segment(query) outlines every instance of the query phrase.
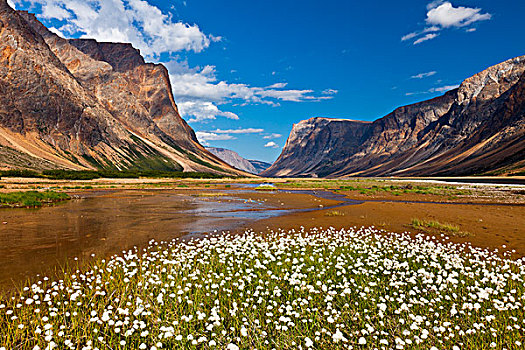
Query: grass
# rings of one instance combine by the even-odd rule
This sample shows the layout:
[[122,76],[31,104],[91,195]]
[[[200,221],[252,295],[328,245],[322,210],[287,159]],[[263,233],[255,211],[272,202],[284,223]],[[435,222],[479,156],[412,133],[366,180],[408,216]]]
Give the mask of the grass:
[[461,232],[459,226],[448,223],[441,223],[437,221],[433,220],[425,220],[414,218],[411,222],[410,226],[416,229],[426,232],[433,233],[437,233],[449,235],[455,237],[467,237],[473,235],[466,232]]
[[260,191],[273,191],[278,190],[276,189],[278,188],[273,185],[265,184],[263,184],[256,187],[255,190]]
[[333,211],[329,211],[325,213],[325,216],[331,217],[344,216],[345,216],[345,213],[337,210],[331,210]]
[[41,173],[28,170],[9,170],[5,171],[0,171],[0,177],[15,177],[38,178],[45,178],[55,180],[90,180],[102,178],[139,178],[143,177],[148,178],[184,178],[207,179],[218,179],[226,177],[224,176],[211,173],[197,172],[167,171],[146,170],[142,171],[136,170],[122,171],[102,170],[98,171],[84,170],[79,171],[69,170],[46,170]]
[[228,193],[216,192],[203,192],[195,194],[194,193],[193,197],[217,197],[226,196],[230,195]]
[[279,184],[279,186],[286,187],[315,188],[319,188],[330,189],[338,191],[347,191],[358,192],[364,195],[390,194],[395,196],[399,196],[403,194],[415,194],[441,196],[458,196],[472,194],[469,190],[458,189],[454,186],[440,185],[416,185],[412,184],[400,185],[391,185],[383,183],[388,180],[361,179],[341,180],[324,180],[290,180],[284,183]]
[[525,326],[525,261],[499,257],[482,249],[433,241],[422,235],[416,237],[379,231],[373,228],[274,232],[264,236],[249,231],[239,236],[224,235],[189,241],[175,241],[168,244],[153,243],[146,249],[133,249],[108,259],[100,259],[84,269],[66,272],[55,281],[43,280],[25,288],[17,294],[0,300],[0,345],[8,349],[117,349],[356,349],[434,349],[523,349]]
[[21,191],[17,192],[0,193],[0,207],[40,207],[47,204],[63,201],[70,199],[69,195],[65,193],[52,191]]

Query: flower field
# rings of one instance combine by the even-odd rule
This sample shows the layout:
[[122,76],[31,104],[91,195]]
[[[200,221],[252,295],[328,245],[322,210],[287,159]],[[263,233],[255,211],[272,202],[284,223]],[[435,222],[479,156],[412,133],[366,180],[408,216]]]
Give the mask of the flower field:
[[106,260],[100,260],[85,269],[70,272],[57,281],[42,281],[34,284],[12,298],[0,301],[0,349],[11,349],[309,349],[522,349],[525,335],[525,265],[523,260],[516,260],[466,245],[458,245],[422,236],[390,233],[371,228],[342,230],[316,229],[309,231],[281,231],[262,236],[249,231],[242,235],[221,235],[198,240],[151,244],[147,249],[129,251]]

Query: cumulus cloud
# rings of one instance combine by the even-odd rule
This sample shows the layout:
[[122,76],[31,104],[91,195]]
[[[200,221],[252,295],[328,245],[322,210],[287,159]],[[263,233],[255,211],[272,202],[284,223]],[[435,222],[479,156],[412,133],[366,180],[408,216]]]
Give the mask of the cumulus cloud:
[[[219,37],[205,35],[196,24],[192,25],[174,20],[171,15],[163,13],[158,7],[154,6],[143,0],[27,0],[38,13],[39,18],[59,20],[64,24],[58,29],[67,36],[79,36],[85,38],[93,38],[99,41],[109,41],[130,42],[145,55],[150,58],[157,58],[163,53],[172,53],[185,50],[199,52],[208,47],[211,41],[219,40]],[[23,0],[11,0],[16,3],[22,3]]]
[[481,13],[481,8],[471,8],[459,6],[455,8],[450,2],[444,2],[435,7],[430,9],[427,14],[426,22],[431,25],[439,26],[444,28],[453,27],[461,27],[466,26],[478,21],[489,20],[492,16],[488,13]]
[[438,72],[434,71],[430,71],[428,72],[420,73],[416,75],[411,76],[412,79],[421,79],[429,77],[434,75]]
[[271,141],[269,142],[268,142],[263,146],[266,148],[279,148],[279,147],[275,142]]
[[187,100],[178,103],[179,111],[183,116],[194,116],[187,121],[190,122],[199,122],[209,120],[214,120],[217,116],[221,116],[238,121],[239,117],[233,112],[224,111],[220,110],[216,105],[209,101],[204,101],[194,100],[196,101]]
[[264,139],[274,139],[282,137],[282,135],[277,133],[273,133],[269,135],[265,135],[263,138]]
[[[468,26],[476,22],[490,20],[492,16],[490,13],[482,13],[482,8],[473,8],[461,6],[455,7],[448,1],[439,0],[430,2],[427,6],[427,13],[425,21],[427,25],[423,30],[412,32],[403,36],[400,40],[405,41],[415,39],[412,44],[416,45],[435,38],[439,35],[438,32],[444,29],[455,27],[458,28]],[[475,31],[475,28],[471,28],[466,31]]]
[[16,9],[16,6],[14,2],[12,1],[14,0],[7,0],[8,5],[14,9]]
[[278,105],[280,101],[291,102],[319,101],[333,98],[333,94],[329,96],[317,96],[312,89],[301,90],[291,89],[284,89],[287,85],[283,83],[279,83],[266,87],[257,87],[242,83],[230,83],[218,79],[215,66],[209,65],[202,67],[189,67],[186,62],[174,60],[166,63],[170,74],[174,94],[177,99],[183,117],[190,118],[189,122],[204,122],[215,119],[218,115],[235,119],[239,117],[230,112],[223,112],[219,106],[229,103],[237,103],[241,105],[252,104],[261,104]]

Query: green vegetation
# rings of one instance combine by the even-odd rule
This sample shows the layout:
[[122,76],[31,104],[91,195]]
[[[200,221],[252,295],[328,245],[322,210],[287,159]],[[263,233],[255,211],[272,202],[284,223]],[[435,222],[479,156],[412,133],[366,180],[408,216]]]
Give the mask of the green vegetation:
[[341,216],[345,216],[345,213],[337,210],[332,210],[334,211],[330,211],[326,213],[325,212],[325,216],[332,217]]
[[278,189],[273,185],[266,184],[262,184],[255,188],[255,190],[260,191],[274,191]]
[[226,196],[230,195],[228,193],[214,192],[203,192],[195,194],[194,193],[193,197],[217,197]]
[[456,237],[467,237],[472,235],[467,232],[462,232],[458,226],[453,224],[445,223],[441,223],[437,221],[431,220],[422,220],[417,218],[413,218],[411,222],[410,226],[421,231],[429,233],[437,233],[444,234]]
[[200,172],[165,171],[149,170],[128,170],[124,171],[102,170],[98,171],[84,170],[77,171],[73,170],[61,170],[46,170],[41,173],[28,170],[14,170],[0,171],[0,177],[15,177],[38,178],[45,178],[55,180],[90,180],[102,178],[139,178],[143,177],[152,178],[184,178],[207,179],[213,179],[224,178],[225,176],[216,174]]
[[70,199],[69,195],[65,193],[52,191],[45,191],[41,192],[37,191],[22,191],[16,192],[0,193],[0,207],[40,207],[45,204],[53,203]]
[[341,180],[343,179],[329,180],[324,179],[322,180],[291,180],[284,183],[278,184],[278,186],[286,187],[305,188],[321,188],[329,190],[342,191],[354,191],[364,195],[389,194],[396,196],[404,194],[414,194],[444,196],[453,196],[468,195],[472,193],[468,190],[458,189],[457,187],[448,185],[416,185],[412,184],[394,185],[384,184],[389,180],[369,179],[359,179]]

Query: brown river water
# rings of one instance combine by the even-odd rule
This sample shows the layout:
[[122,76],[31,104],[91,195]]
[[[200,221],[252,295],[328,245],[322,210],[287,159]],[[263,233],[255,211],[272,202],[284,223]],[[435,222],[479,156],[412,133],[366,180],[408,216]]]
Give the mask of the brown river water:
[[168,241],[178,237],[217,230],[221,231],[231,229],[258,219],[268,218],[284,212],[270,209],[262,202],[250,201],[232,196],[213,198],[200,198],[184,192],[154,191],[120,191],[94,192],[83,194],[81,199],[75,199],[52,206],[35,209],[0,209],[0,292],[10,290],[26,281],[52,274],[56,270],[66,265],[76,264],[75,258],[82,262],[89,260],[92,255],[105,257],[136,246],[146,246],[150,240]]

